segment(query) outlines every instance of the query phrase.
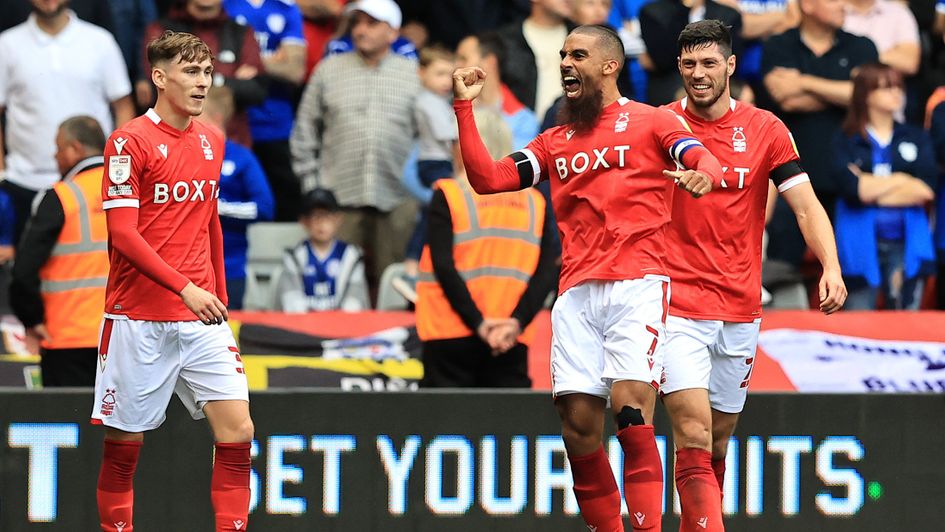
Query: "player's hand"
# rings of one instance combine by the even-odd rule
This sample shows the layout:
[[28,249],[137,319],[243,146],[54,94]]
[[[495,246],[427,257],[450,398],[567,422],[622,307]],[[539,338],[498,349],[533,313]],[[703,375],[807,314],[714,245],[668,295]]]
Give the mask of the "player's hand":
[[841,274],[838,269],[831,269],[829,270],[824,270],[819,283],[819,308],[825,314],[829,315],[841,309],[847,297],[847,290]]
[[453,75],[453,87],[454,99],[461,100],[474,100],[481,92],[487,74],[480,67],[466,67],[454,70]]
[[180,293],[182,299],[184,303],[204,324],[209,325],[222,324],[228,317],[227,309],[217,296],[201,288],[190,282]]
[[710,192],[713,188],[711,178],[704,173],[693,170],[675,170],[677,171],[664,170],[663,175],[670,178],[673,178],[676,185],[690,193],[694,198],[698,198]]
[[255,78],[259,73],[257,68],[251,65],[243,64],[238,67],[234,73],[233,77],[238,80],[247,80]]

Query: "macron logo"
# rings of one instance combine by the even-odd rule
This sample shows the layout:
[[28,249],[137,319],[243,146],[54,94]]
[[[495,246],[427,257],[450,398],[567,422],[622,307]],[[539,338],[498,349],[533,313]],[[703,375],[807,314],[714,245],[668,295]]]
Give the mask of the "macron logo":
[[697,525],[704,529],[708,528],[707,527],[707,522],[708,520],[706,516],[703,516],[702,518],[697,521]]
[[633,514],[635,519],[638,523],[638,525],[642,525],[646,517],[644,513],[639,512],[637,512]]
[[117,154],[121,154],[124,145],[126,144],[127,140],[122,137],[119,137],[113,140],[113,141]]
[[127,525],[127,523],[123,521],[118,521],[120,522],[113,523],[117,530],[117,532],[122,532],[123,530]]
[[575,133],[575,132],[573,129],[566,132],[566,138],[567,140],[571,140],[571,139]]
[[165,159],[167,158],[168,148],[166,144],[161,144],[157,146],[157,147],[160,152]]
[[242,530],[245,523],[243,520],[234,520],[233,523],[234,527],[236,531]]

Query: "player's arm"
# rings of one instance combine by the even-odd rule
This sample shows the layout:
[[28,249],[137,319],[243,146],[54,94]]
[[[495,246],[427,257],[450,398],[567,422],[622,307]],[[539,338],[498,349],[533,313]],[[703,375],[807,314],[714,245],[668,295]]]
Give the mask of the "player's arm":
[[528,326],[541,309],[548,295],[555,287],[559,274],[560,267],[558,261],[560,256],[556,251],[553,233],[557,230],[551,216],[545,216],[539,256],[537,266],[511,316],[518,321],[519,329],[523,329]]
[[504,192],[523,189],[537,184],[542,177],[542,167],[539,158],[543,152],[541,148],[543,142],[541,136],[533,140],[528,147],[498,161],[494,161],[481,139],[475,121],[472,102],[480,93],[485,77],[484,71],[477,67],[456,69],[453,75],[454,105],[459,133],[459,144],[468,179],[474,190],[481,194]]
[[40,270],[50,257],[65,223],[65,216],[59,196],[52,190],[48,190],[44,195],[35,214],[31,218],[20,241],[19,250],[14,261],[9,289],[11,306],[16,316],[27,330],[45,322],[45,309],[41,294],[41,281],[39,275]]
[[767,133],[772,140],[767,158],[774,167],[769,173],[769,177],[794,213],[799,227],[807,245],[821,264],[823,271],[819,284],[819,309],[826,314],[830,314],[840,309],[845,301],[847,292],[841,273],[833,229],[827,214],[815,194],[808,175],[803,169],[789,132],[782,122],[778,119]]
[[209,227],[210,257],[215,279],[215,292],[218,299],[222,302],[224,306],[228,305],[228,295],[226,287],[226,281],[223,240],[221,223],[217,209],[215,204],[211,217]]
[[653,129],[656,139],[674,162],[685,170],[664,170],[663,175],[673,178],[678,186],[697,198],[720,186],[723,174],[721,164],[702,144],[692,133],[684,118],[666,109],[658,109],[653,116]]

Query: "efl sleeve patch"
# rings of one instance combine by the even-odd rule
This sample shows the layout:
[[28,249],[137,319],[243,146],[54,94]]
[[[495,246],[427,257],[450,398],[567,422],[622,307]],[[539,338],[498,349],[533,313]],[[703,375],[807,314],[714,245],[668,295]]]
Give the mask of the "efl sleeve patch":
[[109,157],[108,166],[108,176],[111,181],[117,185],[124,183],[131,177],[131,155],[114,155]]

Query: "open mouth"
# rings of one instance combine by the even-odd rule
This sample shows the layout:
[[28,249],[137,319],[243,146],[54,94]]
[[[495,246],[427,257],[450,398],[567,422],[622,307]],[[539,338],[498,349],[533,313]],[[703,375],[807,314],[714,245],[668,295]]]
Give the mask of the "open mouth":
[[711,85],[703,83],[694,83],[690,85],[695,95],[708,95],[711,91]]
[[192,95],[191,98],[203,102],[206,96],[204,95],[198,94],[194,94],[196,95]]
[[570,75],[566,75],[562,77],[562,86],[566,96],[572,98],[578,95],[580,91],[581,87],[581,83],[579,79],[574,76]]

